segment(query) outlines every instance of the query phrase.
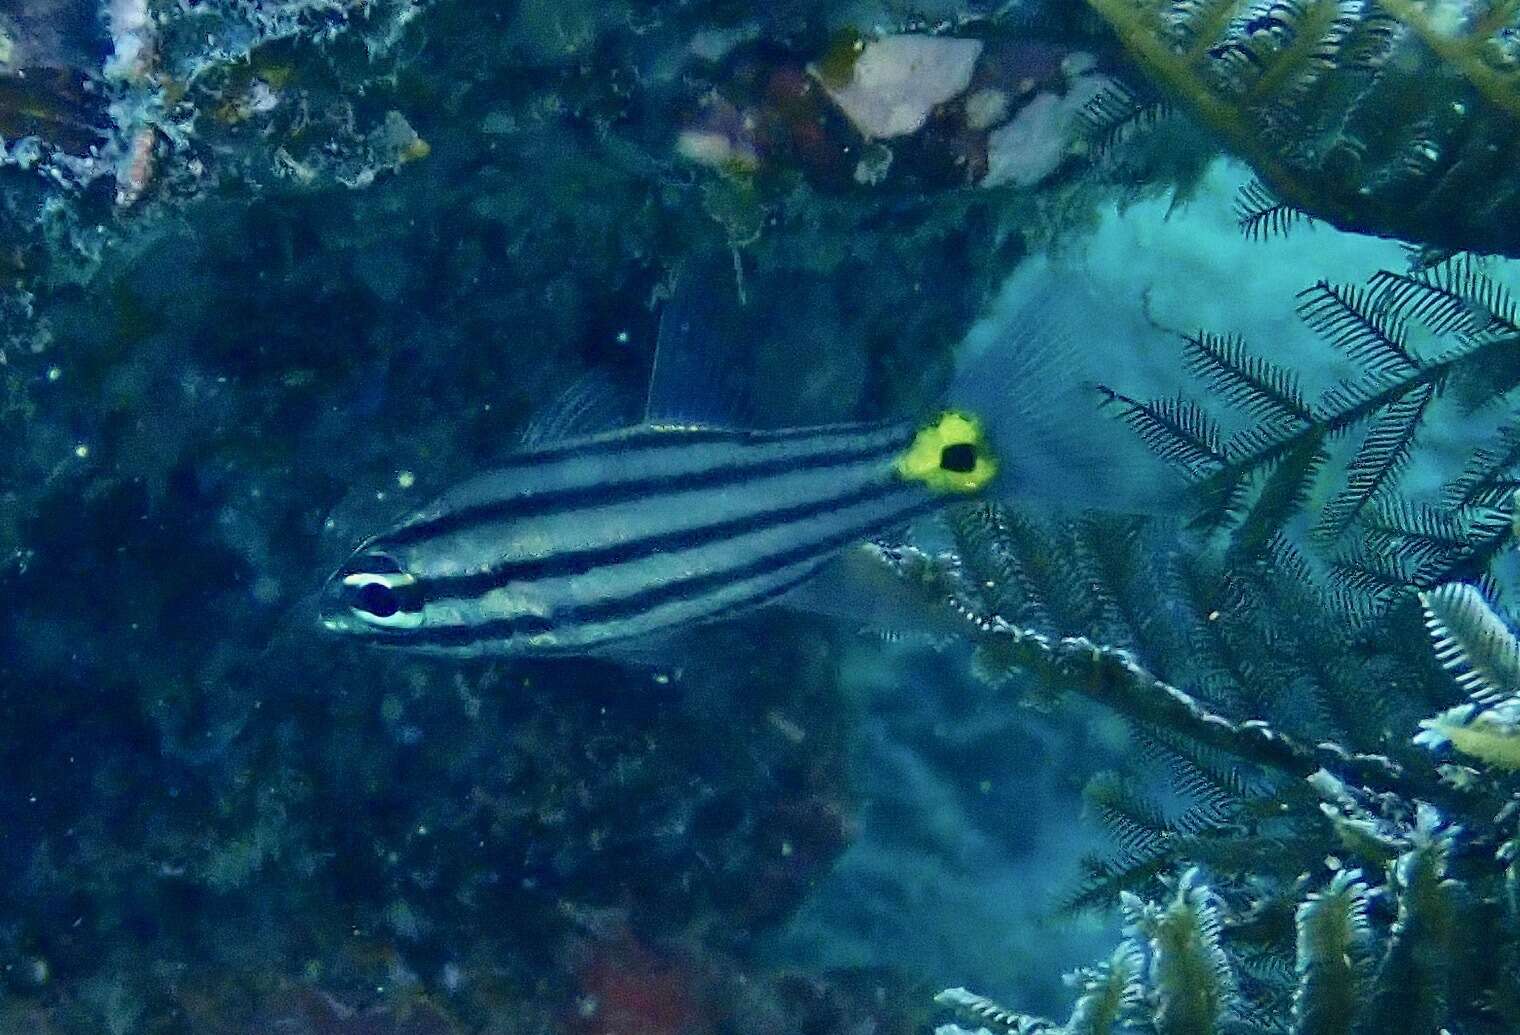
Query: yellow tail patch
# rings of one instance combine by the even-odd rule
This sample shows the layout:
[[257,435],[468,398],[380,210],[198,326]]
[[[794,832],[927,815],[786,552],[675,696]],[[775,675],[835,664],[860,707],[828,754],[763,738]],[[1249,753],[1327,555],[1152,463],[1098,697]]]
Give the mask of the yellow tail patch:
[[985,437],[981,423],[974,416],[954,411],[945,411],[932,423],[920,430],[909,447],[898,459],[897,470],[904,479],[920,482],[933,491],[964,494],[979,491],[997,474],[998,463]]

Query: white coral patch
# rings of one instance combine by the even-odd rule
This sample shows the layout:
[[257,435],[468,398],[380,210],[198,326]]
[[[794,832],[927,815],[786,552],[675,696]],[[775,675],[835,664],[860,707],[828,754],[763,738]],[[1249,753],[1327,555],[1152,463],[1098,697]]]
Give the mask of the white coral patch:
[[1052,174],[1070,154],[1079,135],[1080,117],[1087,105],[1107,87],[1110,81],[1101,75],[1083,75],[1074,80],[1064,94],[1041,93],[1023,107],[1010,122],[993,131],[988,140],[988,170],[982,184],[991,187],[1010,185],[1028,187],[1037,184]]
[[977,131],[985,131],[1005,119],[1009,113],[1010,105],[1008,94],[1001,90],[989,87],[977,91],[969,96],[965,103],[965,117],[968,128]]
[[867,44],[853,66],[851,80],[841,88],[826,87],[829,95],[859,131],[868,138],[888,138],[911,134],[922,128],[934,108],[962,94],[968,87],[984,44],[978,40],[905,34],[880,38]]
[[146,0],[112,0],[107,12],[113,52],[106,64],[104,71],[109,78],[134,82],[144,79],[151,67],[154,35]]

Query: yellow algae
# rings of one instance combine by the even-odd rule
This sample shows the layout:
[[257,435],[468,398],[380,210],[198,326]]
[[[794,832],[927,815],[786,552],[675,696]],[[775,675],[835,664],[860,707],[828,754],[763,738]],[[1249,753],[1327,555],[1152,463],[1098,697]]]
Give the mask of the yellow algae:
[[1442,724],[1437,731],[1448,740],[1457,751],[1493,766],[1514,771],[1520,771],[1520,728],[1486,719],[1480,715],[1468,725]]

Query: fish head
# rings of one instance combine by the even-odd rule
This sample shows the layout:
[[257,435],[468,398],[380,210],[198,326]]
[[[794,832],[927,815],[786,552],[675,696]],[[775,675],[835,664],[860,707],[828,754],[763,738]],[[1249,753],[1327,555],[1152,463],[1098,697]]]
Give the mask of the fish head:
[[458,580],[471,578],[449,563],[441,567],[436,553],[403,540],[382,535],[365,542],[326,582],[319,596],[318,621],[328,633],[372,645],[449,657],[541,655],[558,651],[545,603],[510,584],[479,594],[459,588]]
[[382,642],[404,641],[406,632],[422,628],[426,618],[426,607],[421,584],[415,575],[404,569],[393,553],[372,542],[362,547],[329,578],[321,594],[319,621],[326,630],[335,634],[365,638]]

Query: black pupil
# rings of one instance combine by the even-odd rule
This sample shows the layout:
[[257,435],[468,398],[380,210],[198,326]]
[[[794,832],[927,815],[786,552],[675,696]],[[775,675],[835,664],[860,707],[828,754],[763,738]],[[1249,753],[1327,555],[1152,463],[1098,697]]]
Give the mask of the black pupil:
[[356,601],[356,606],[365,612],[380,618],[390,617],[400,609],[396,593],[390,587],[377,583],[367,583],[358,589]]
[[969,443],[959,443],[943,447],[941,454],[940,466],[944,470],[957,473],[968,473],[974,470],[976,462],[976,455],[974,446]]

